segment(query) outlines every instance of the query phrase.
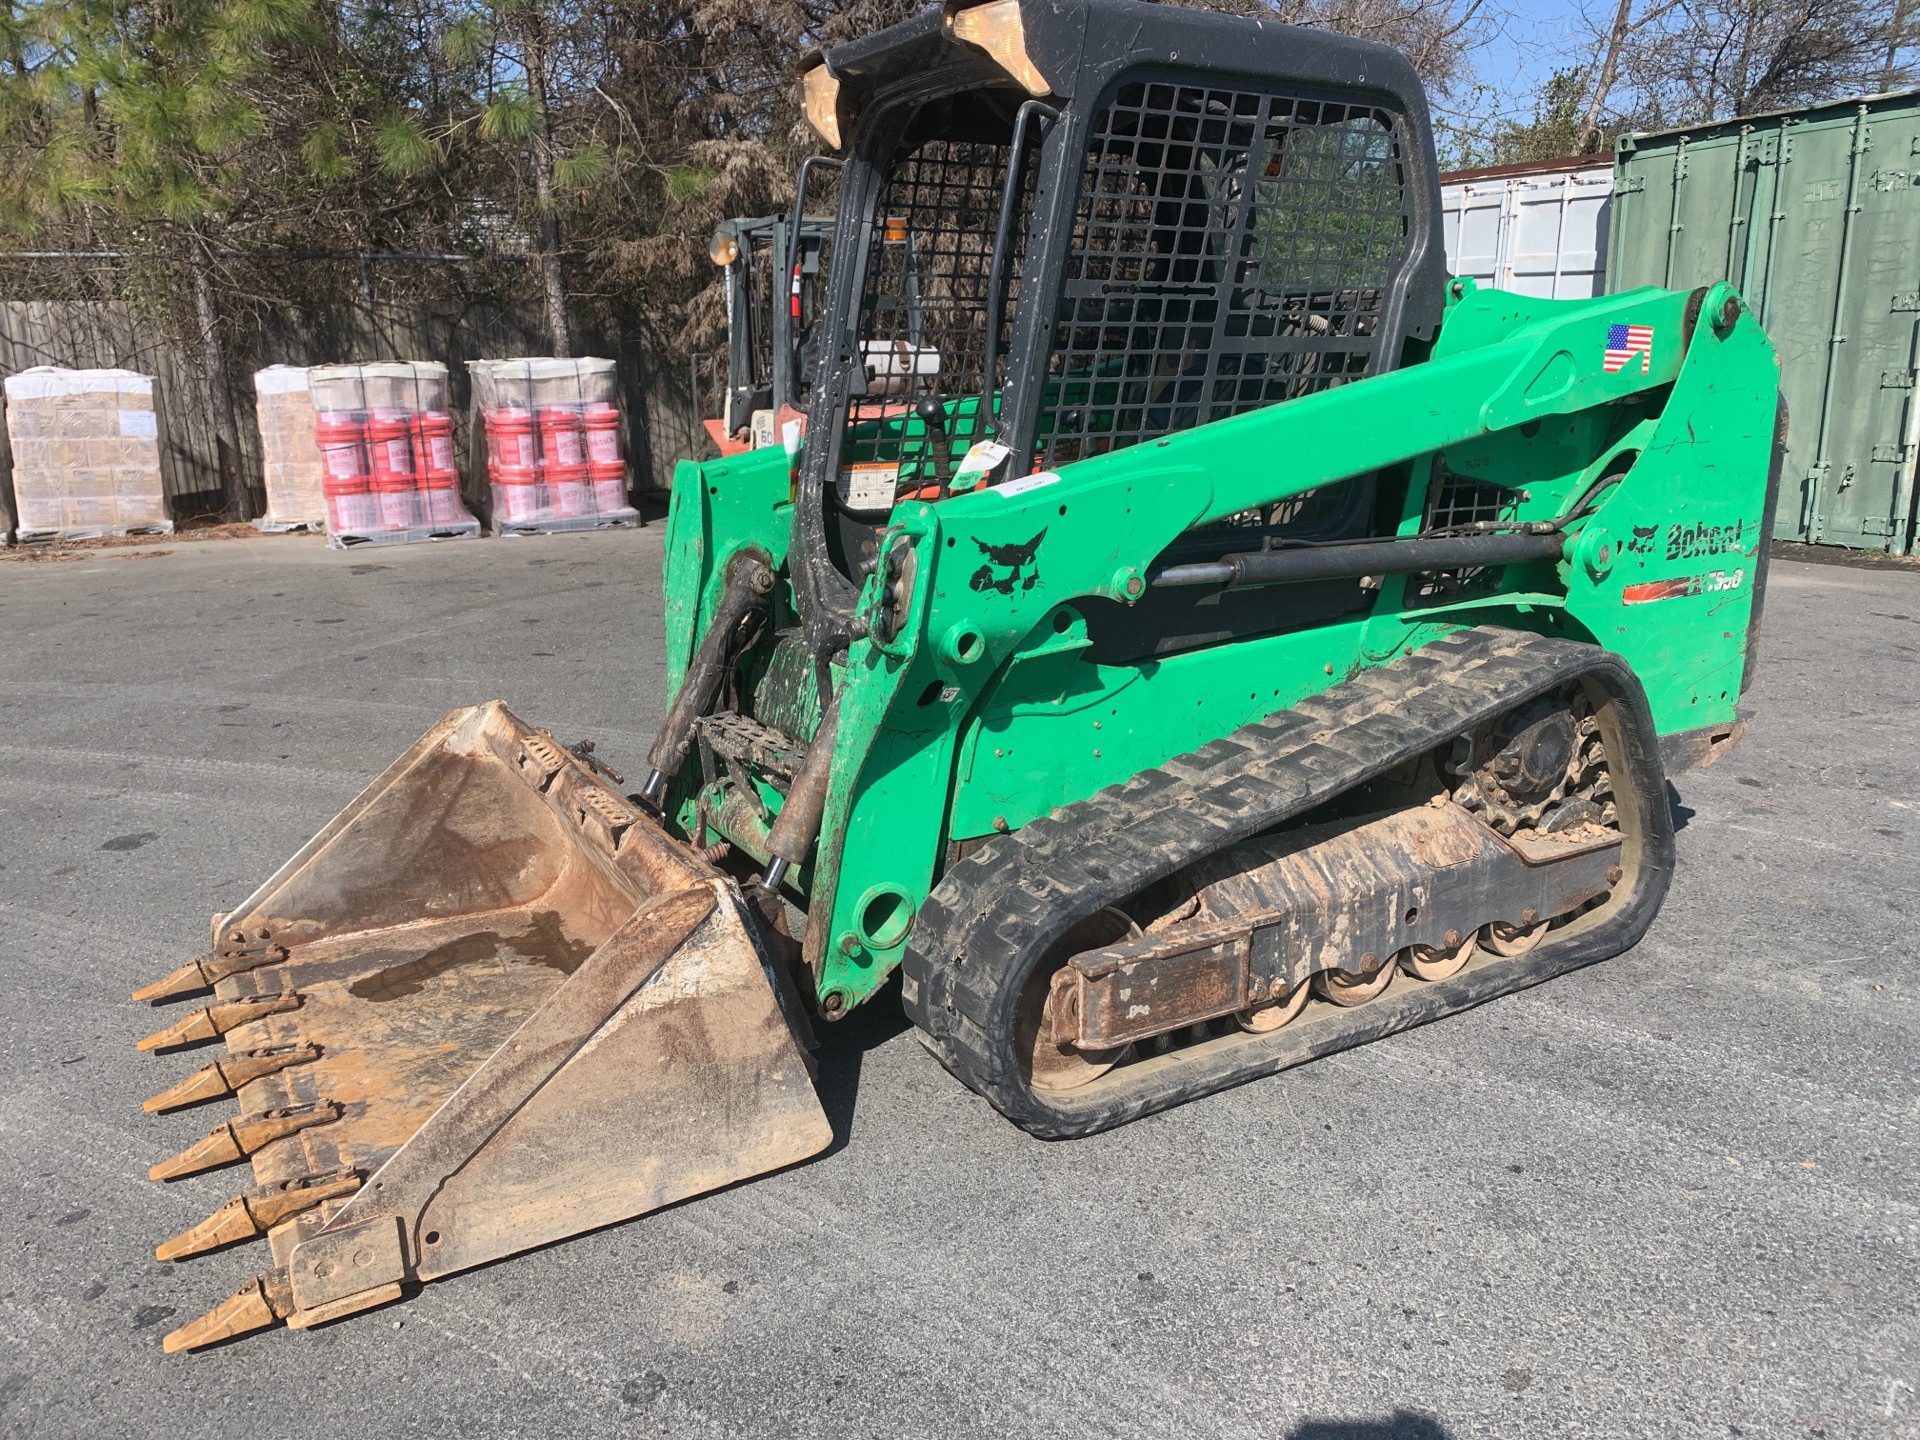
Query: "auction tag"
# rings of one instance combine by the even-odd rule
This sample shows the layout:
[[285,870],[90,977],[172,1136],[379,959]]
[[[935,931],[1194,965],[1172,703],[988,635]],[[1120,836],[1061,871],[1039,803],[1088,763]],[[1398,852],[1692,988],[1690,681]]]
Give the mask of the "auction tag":
[[848,507],[857,510],[892,510],[898,483],[898,462],[864,462],[853,464],[843,469],[841,478]]
[[157,415],[151,411],[137,411],[121,410],[118,415],[121,436],[141,438],[157,438]]
[[1010,497],[1060,482],[1061,478],[1057,472],[1043,471],[996,486],[994,493]]

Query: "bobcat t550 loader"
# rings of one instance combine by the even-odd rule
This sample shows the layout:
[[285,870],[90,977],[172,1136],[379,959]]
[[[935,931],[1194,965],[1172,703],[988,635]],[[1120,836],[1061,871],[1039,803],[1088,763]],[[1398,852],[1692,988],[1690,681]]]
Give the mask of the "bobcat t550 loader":
[[1429,111],[1408,63],[1374,43],[1128,0],[1001,0],[935,10],[824,54],[803,75],[806,112],[842,167],[804,443],[678,470],[664,573],[672,704],[635,790],[494,702],[450,713],[212,932],[213,948],[140,996],[212,992],[146,1046],[219,1045],[148,1109],[235,1097],[240,1111],[153,1175],[251,1161],[253,1185],[158,1253],[174,1259],[264,1235],[270,1268],[166,1343],[184,1350],[277,1322],[306,1327],[398,1298],[410,1286],[803,1160],[829,1143],[807,1050],[898,973],[903,1007],[939,1062],[1017,1124],[1043,1137],[1077,1137],[1453,1013],[1631,947],[1657,914],[1675,859],[1665,777],[1730,745],[1755,660],[1780,422],[1775,353],[1729,286],[1552,303],[1446,277]]

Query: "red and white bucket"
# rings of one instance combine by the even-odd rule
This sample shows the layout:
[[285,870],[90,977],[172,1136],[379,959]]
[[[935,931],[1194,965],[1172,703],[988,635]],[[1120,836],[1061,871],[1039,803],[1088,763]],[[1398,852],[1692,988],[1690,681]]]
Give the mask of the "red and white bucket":
[[539,411],[539,427],[543,463],[549,466],[581,466],[587,463],[586,440],[581,412],[577,407],[550,407]]
[[372,475],[376,489],[402,487],[410,490],[414,483],[415,471],[412,439],[413,413],[406,410],[382,408],[370,411],[366,428]]
[[561,518],[576,518],[593,514],[593,493],[590,488],[588,467],[584,463],[564,464],[549,462],[545,468],[545,477],[555,514]]
[[453,424],[450,416],[442,412],[424,411],[414,414],[411,419],[412,443],[415,473],[421,476],[430,476],[442,473],[456,473]]
[[321,452],[325,475],[339,479],[364,478],[369,474],[364,450],[365,426],[361,415],[356,412],[322,412],[315,415],[315,432],[316,442]]
[[532,410],[523,408],[503,407],[487,411],[484,417],[488,446],[490,471],[497,472],[501,470],[535,471],[540,463],[538,440]]
[[433,525],[454,524],[466,519],[459,491],[459,478],[456,472],[440,471],[427,474],[418,493],[422,523]]
[[329,528],[335,533],[362,533],[379,528],[369,483],[365,476],[340,478],[329,475],[323,477],[323,488],[327,506]]
[[541,518],[542,503],[539,468],[535,467],[503,466],[495,465],[491,470],[496,519],[501,523],[534,523]]
[[421,523],[419,496],[410,476],[396,477],[376,477],[373,487],[373,497],[378,518],[378,528],[391,530],[411,528]]
[[593,463],[589,467],[593,507],[596,513],[605,514],[625,508],[627,504],[626,487],[626,470],[624,464],[616,460],[610,464]]
[[366,428],[361,415],[355,411],[317,412],[315,419],[315,436],[323,461],[322,483],[327,505],[330,528],[337,533],[365,532],[378,528],[364,443]]
[[584,407],[583,415],[588,463],[597,467],[621,463],[619,428],[620,419],[617,407],[606,402],[595,402]]

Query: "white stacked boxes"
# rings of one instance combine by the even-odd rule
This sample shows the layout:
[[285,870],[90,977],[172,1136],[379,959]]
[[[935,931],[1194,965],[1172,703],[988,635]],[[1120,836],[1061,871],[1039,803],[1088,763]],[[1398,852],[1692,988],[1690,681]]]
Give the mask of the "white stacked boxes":
[[274,533],[304,528],[319,531],[326,521],[322,457],[315,436],[315,416],[306,367],[276,365],[255,373],[257,416],[268,513],[253,523],[263,532]]
[[12,448],[19,537],[28,541],[58,537],[80,539],[120,534],[166,534],[173,529],[163,493],[152,377],[125,370],[72,370],[41,366],[6,378],[8,436]]

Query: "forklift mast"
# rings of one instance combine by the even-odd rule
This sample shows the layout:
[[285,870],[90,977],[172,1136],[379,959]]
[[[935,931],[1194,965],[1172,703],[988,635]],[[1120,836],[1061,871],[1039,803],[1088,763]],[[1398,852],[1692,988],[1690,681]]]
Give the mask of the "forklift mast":
[[805,404],[801,357],[808,329],[817,319],[818,280],[834,223],[830,217],[802,216],[797,229],[789,215],[729,219],[716,228],[709,245],[709,257],[723,272],[727,327],[726,380],[719,430],[727,442],[756,441],[751,428],[755,413],[800,409]]

